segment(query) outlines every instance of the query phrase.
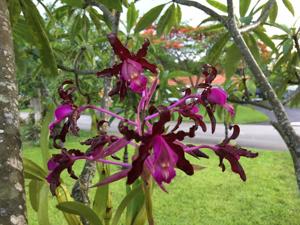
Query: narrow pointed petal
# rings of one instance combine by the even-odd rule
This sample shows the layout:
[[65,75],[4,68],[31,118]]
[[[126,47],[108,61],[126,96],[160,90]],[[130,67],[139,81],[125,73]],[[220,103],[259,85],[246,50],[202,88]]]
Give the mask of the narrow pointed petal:
[[123,148],[128,144],[129,144],[130,140],[129,142],[126,138],[122,138],[118,140],[113,143],[105,149],[104,150],[104,157],[106,157],[114,154]]
[[235,114],[234,107],[230,104],[227,103],[223,105],[223,108],[228,111],[232,118]]
[[128,58],[131,58],[131,55],[129,51],[121,42],[116,35],[117,34],[112,33],[108,35],[108,39],[110,43],[113,48],[114,52],[122,61]]
[[143,170],[144,163],[148,156],[150,155],[151,141],[147,141],[149,142],[144,143],[139,147],[139,151],[138,156],[132,163],[132,167],[128,174],[127,179],[127,184],[131,184],[139,177]]
[[146,59],[142,58],[141,58],[137,60],[142,66],[143,68],[147,69],[153,73],[155,74],[159,73],[157,71],[157,66],[154,64],[149,63]]
[[97,72],[97,76],[100,77],[110,77],[114,75],[118,75],[119,74],[121,70],[122,64],[115,64],[112,68],[108,68],[101,71]]
[[208,105],[206,108],[206,110],[207,112],[211,122],[211,126],[212,134],[215,132],[216,126],[216,120],[214,114],[212,110]]
[[150,44],[149,40],[147,39],[146,39],[143,44],[141,49],[139,49],[136,55],[137,58],[142,58],[146,56],[147,54],[148,48]]
[[164,125],[171,120],[171,114],[169,110],[165,107],[159,107],[158,110],[159,110],[159,114],[160,118],[158,122],[154,123],[152,131],[153,136],[155,134],[162,134],[164,131]]
[[194,170],[192,165],[190,163],[185,157],[184,155],[184,151],[182,147],[178,145],[174,144],[170,144],[170,146],[177,155],[178,156],[178,160],[176,166],[183,171],[188,175],[192,175],[194,174]]

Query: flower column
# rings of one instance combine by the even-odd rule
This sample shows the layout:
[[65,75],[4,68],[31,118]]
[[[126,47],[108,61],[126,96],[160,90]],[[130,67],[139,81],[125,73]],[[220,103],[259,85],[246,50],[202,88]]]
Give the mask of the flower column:
[[20,154],[21,143],[19,135],[19,127],[18,96],[17,88],[16,84],[15,67],[13,47],[9,15],[6,0],[0,0],[0,224],[11,225],[9,224],[20,225],[27,224],[26,216],[25,197],[23,170],[23,166]]

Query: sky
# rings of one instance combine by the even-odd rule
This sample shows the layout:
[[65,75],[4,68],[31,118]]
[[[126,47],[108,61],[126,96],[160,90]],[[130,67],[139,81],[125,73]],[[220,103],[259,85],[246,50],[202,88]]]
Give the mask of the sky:
[[[300,0],[290,0],[294,6],[295,12],[295,17],[287,10],[283,4],[283,0],[277,0],[278,6],[278,12],[277,23],[285,24],[291,28],[297,20],[297,25],[300,26]],[[182,21],[192,26],[196,26],[204,19],[208,17],[206,14],[198,9],[192,7],[182,6]],[[137,4],[136,3],[136,7],[140,12],[140,16],[142,15],[155,6],[165,3],[170,2],[170,0],[139,0]],[[274,28],[267,28],[267,32],[271,35],[279,33],[278,29]],[[233,0],[235,4],[236,11],[238,12],[238,6],[239,0]],[[206,2],[206,0],[194,0],[200,2],[205,5],[210,6]],[[124,12],[122,16],[122,20],[126,21],[126,12]],[[49,3],[53,2],[53,0],[44,0],[45,3]],[[252,5],[254,5],[257,0],[252,0]],[[220,0],[220,2],[226,3],[226,0]],[[39,6],[40,11],[43,12],[43,8]],[[268,0],[263,0],[260,2],[265,2]],[[128,0],[129,2],[132,0]],[[218,12],[221,13],[223,12]]]

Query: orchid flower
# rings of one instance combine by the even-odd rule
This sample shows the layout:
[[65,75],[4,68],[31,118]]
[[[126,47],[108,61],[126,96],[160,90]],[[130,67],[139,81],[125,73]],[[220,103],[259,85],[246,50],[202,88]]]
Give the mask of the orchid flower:
[[174,133],[175,130],[165,135],[165,124],[171,120],[171,112],[165,108],[161,107],[159,110],[160,120],[154,123],[151,133],[147,133],[141,136],[122,124],[119,128],[120,132],[129,140],[133,139],[141,143],[139,148],[137,157],[132,161],[132,167],[127,176],[127,184],[132,184],[143,172],[145,165],[152,175],[157,183],[164,189],[162,183],[170,183],[176,174],[175,168],[180,169],[190,176],[194,173],[193,167],[185,157],[183,148],[175,142],[177,141],[182,141],[185,136],[193,137],[196,126],[188,133],[181,131]]
[[150,63],[144,58],[147,54],[149,44],[149,40],[145,41],[141,49],[135,54],[130,52],[121,42],[115,34],[112,33],[108,35],[108,39],[110,43],[113,48],[115,54],[120,58],[121,62],[114,65],[111,68],[105,69],[96,74],[101,77],[106,76],[110,76],[117,75],[117,83],[114,89],[110,92],[110,96],[115,94],[119,94],[121,100],[125,97],[128,86],[133,92],[141,94],[146,88],[147,82],[147,78],[144,74],[144,69],[146,69],[157,75],[157,69],[156,65]]
[[75,179],[77,179],[77,177],[72,169],[72,167],[75,161],[79,158],[85,154],[83,153],[78,150],[73,149],[71,150],[62,149],[61,154],[54,154],[50,160],[48,162],[48,169],[50,172],[46,179],[50,185],[50,189],[53,195],[55,195],[55,191],[58,186],[59,186],[61,182],[60,179],[60,174],[66,169],[71,177]]
[[220,161],[219,165],[224,173],[225,169],[225,165],[223,161],[224,159],[228,160],[231,166],[231,170],[236,173],[240,175],[240,178],[244,181],[246,181],[246,175],[243,168],[239,162],[240,157],[254,158],[258,156],[258,153],[254,153],[238,146],[236,144],[235,146],[230,144],[230,141],[235,139],[239,136],[240,130],[239,126],[238,125],[234,125],[229,129],[233,129],[233,131],[232,135],[228,138],[224,139],[221,143],[213,146],[211,145],[206,145],[196,146],[185,148],[185,151],[193,153],[197,150],[202,149],[204,148],[213,150],[217,156],[219,156]]

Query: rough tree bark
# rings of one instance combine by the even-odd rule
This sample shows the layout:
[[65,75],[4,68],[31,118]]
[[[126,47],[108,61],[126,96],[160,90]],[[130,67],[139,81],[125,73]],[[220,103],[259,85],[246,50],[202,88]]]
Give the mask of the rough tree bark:
[[19,132],[18,92],[16,83],[14,55],[11,29],[8,10],[6,0],[0,0],[0,225],[23,225],[27,224],[26,213],[23,168],[22,160],[20,154],[21,144]]
[[185,0],[173,0],[173,1],[186,6],[192,6],[201,10],[220,21],[227,28],[235,43],[239,48],[244,59],[256,80],[258,84],[263,91],[267,97],[269,104],[275,115],[277,122],[273,121],[272,124],[279,133],[286,144],[290,152],[294,165],[294,167],[299,191],[300,189],[300,137],[296,133],[294,129],[291,125],[288,118],[287,114],[281,102],[275,92],[273,88],[270,84],[266,76],[258,64],[244,40],[241,34],[243,32],[248,32],[256,28],[264,23],[271,8],[275,1],[276,0],[269,0],[265,9],[263,13],[265,16],[260,17],[260,19],[253,24],[240,28],[237,25],[235,17],[233,1],[231,0],[227,0],[228,16],[222,16],[205,6],[200,3],[195,1]]

